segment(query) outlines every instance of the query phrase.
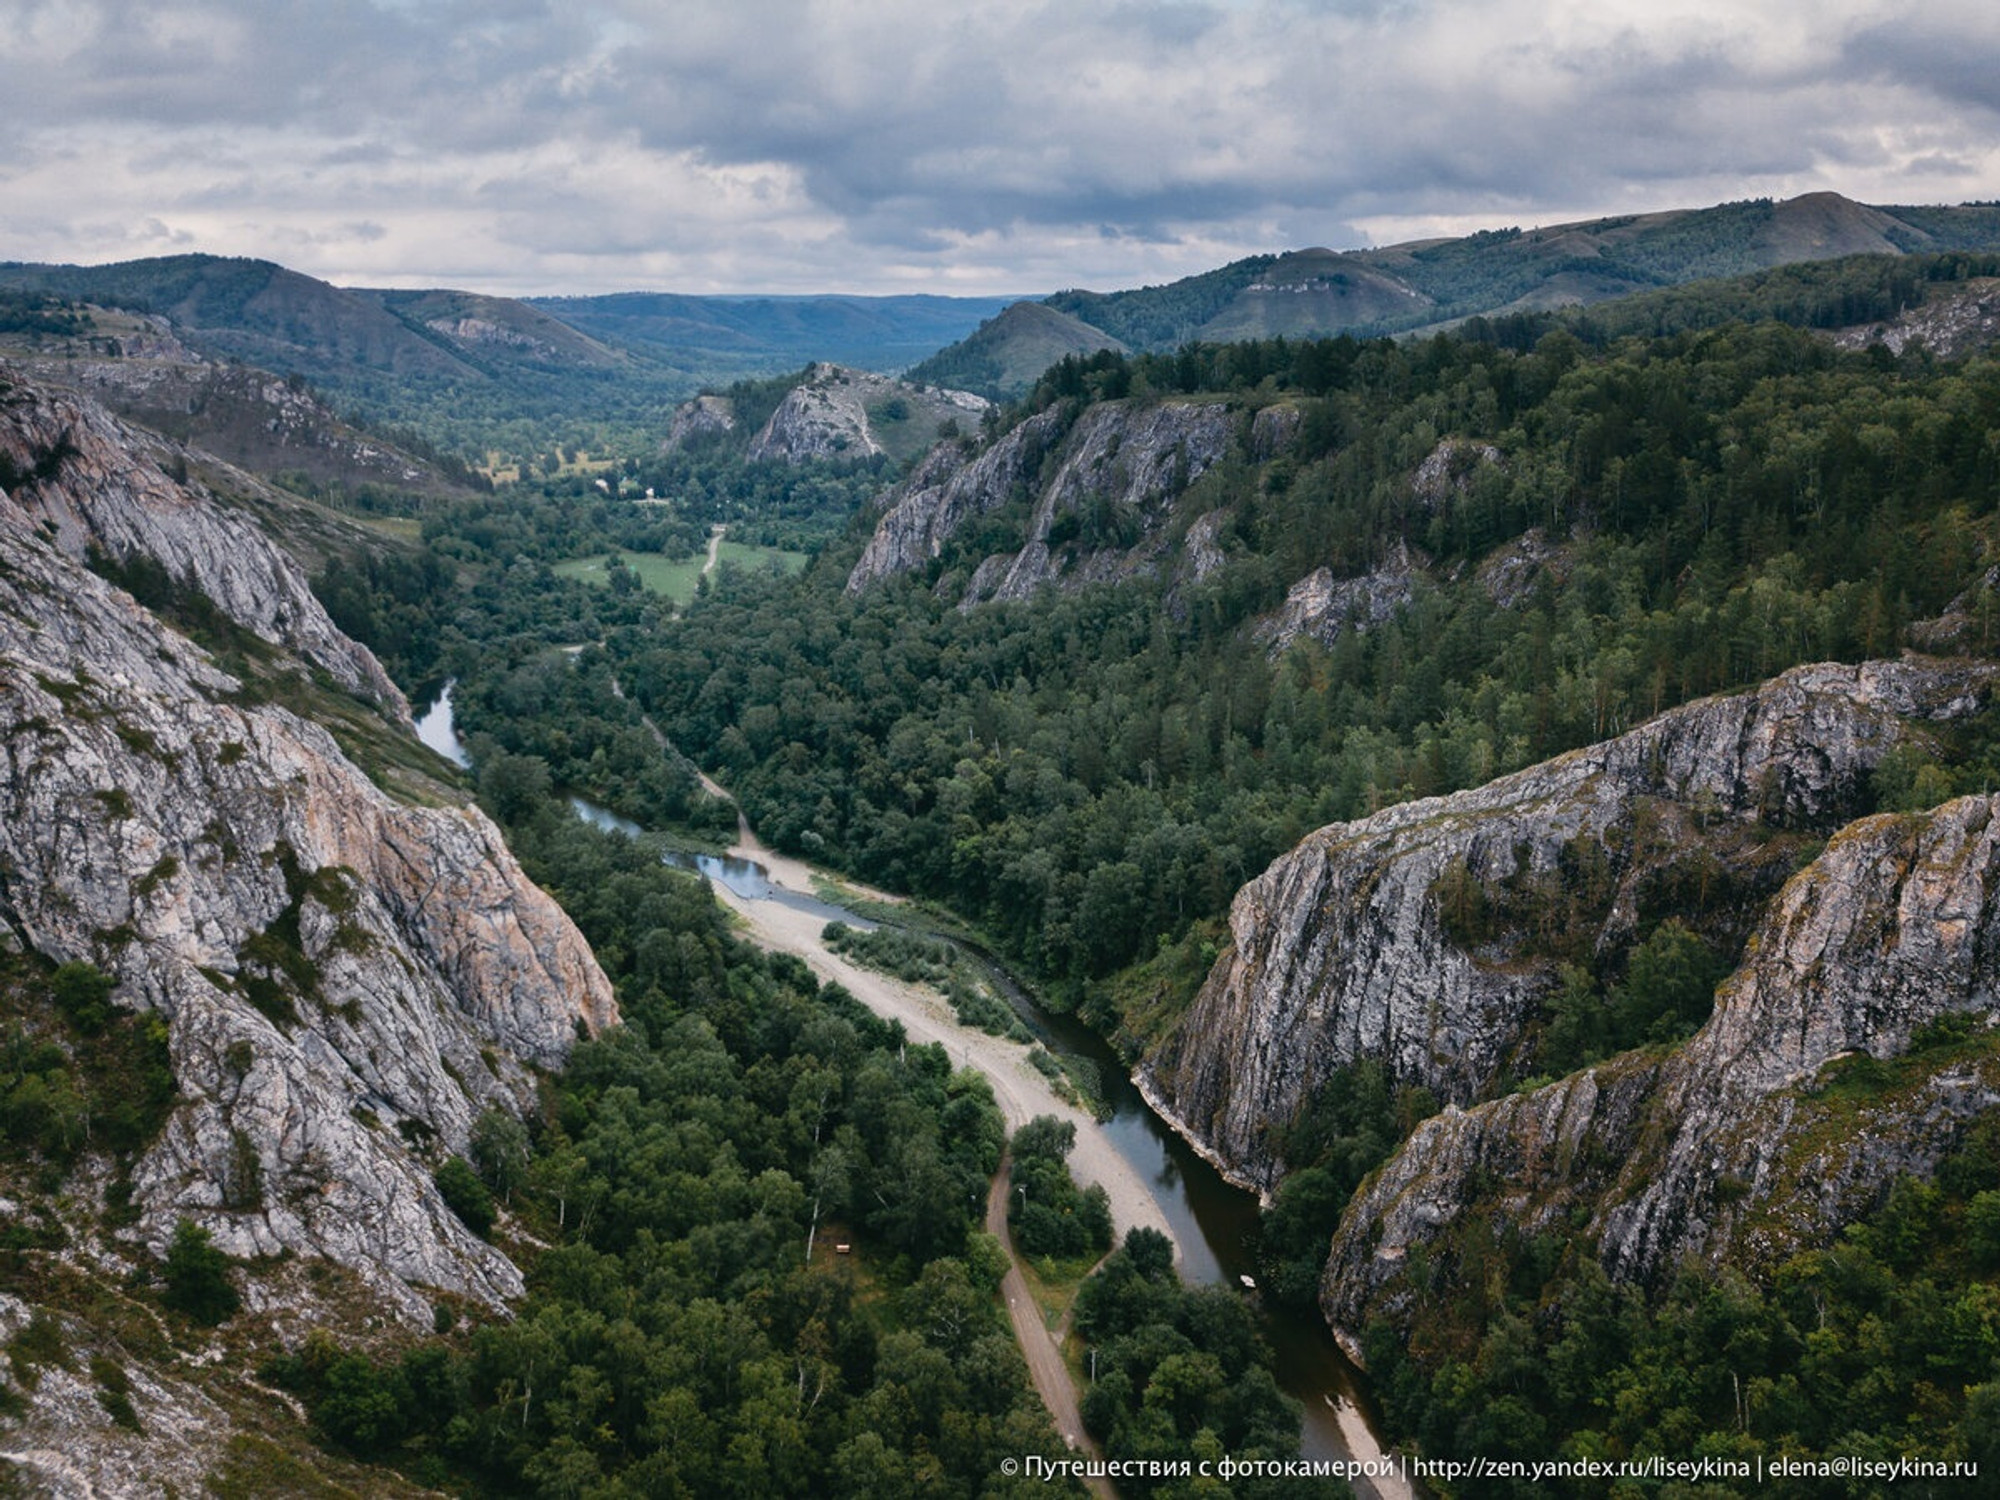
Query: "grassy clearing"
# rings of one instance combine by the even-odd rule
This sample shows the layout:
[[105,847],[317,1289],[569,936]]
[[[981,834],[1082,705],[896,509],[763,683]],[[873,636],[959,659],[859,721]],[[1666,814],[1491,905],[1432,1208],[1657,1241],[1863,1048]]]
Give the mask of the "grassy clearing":
[[[640,579],[645,587],[682,607],[692,601],[706,560],[705,553],[687,559],[669,560],[653,554],[622,553],[622,560]],[[788,573],[800,572],[807,560],[806,554],[724,541],[719,548],[718,561],[746,569],[761,569],[775,564]],[[608,554],[567,560],[553,566],[557,575],[596,584],[607,583]]]
[[[702,556],[672,560],[648,553],[621,553],[620,557],[646,588],[678,604],[684,604],[692,600],[705,560]],[[601,555],[558,562],[552,570],[558,575],[600,585],[607,584],[609,555]]]
[[356,523],[372,531],[409,543],[418,543],[422,541],[422,524],[419,519],[412,517],[361,515],[349,515],[342,512],[343,519]]

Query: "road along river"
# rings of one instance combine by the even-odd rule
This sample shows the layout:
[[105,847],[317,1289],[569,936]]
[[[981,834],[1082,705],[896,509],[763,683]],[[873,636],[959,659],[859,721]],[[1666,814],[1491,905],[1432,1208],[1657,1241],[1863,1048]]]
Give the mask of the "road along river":
[[[1028,1046],[963,1026],[939,993],[862,967],[827,949],[819,934],[830,920],[868,930],[878,923],[819,896],[813,867],[764,847],[744,823],[728,856],[668,854],[667,861],[701,872],[761,945],[798,956],[823,981],[837,981],[879,1014],[899,1020],[912,1040],[943,1045],[955,1066],[973,1066],[987,1076],[1010,1132],[1038,1114],[1052,1114],[1076,1124],[1078,1141],[1069,1161],[1077,1180],[1104,1186],[1120,1236],[1136,1224],[1156,1228],[1173,1239],[1180,1272],[1187,1280],[1235,1285],[1255,1272],[1256,1198],[1228,1183],[1146,1105],[1110,1048],[1075,1019],[1051,1014],[997,973],[1024,1022],[1052,1050],[1087,1058],[1096,1065],[1111,1117],[1101,1122],[1055,1095],[1049,1080],[1027,1062]],[[1378,1459],[1383,1452],[1364,1407],[1357,1377],[1319,1319],[1268,1314],[1261,1319],[1280,1385],[1303,1407],[1302,1454],[1315,1459]],[[461,766],[470,764],[452,726],[449,685],[417,722],[424,742]],[[637,837],[641,826],[580,798],[570,799],[578,814],[598,826]],[[1400,1480],[1356,1481],[1357,1493],[1400,1500],[1413,1494]],[[877,892],[859,891],[871,904],[896,900]],[[1017,1330],[1025,1347],[1030,1334],[1017,1317]]]

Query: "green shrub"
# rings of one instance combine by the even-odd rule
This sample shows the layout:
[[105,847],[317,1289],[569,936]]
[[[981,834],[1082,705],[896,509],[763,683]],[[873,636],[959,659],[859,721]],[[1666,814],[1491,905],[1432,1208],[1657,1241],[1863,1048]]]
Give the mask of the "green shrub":
[[495,1209],[492,1196],[474,1168],[463,1157],[453,1156],[435,1171],[434,1180],[448,1207],[476,1234],[484,1238],[490,1231],[495,1219]]
[[110,996],[115,984],[114,978],[87,962],[73,961],[59,966],[51,977],[50,990],[58,1008],[78,1031],[87,1036],[96,1034],[102,1030],[111,1016]]
[[209,1232],[184,1219],[178,1222],[165,1261],[164,1272],[166,1287],[163,1299],[168,1306],[201,1323],[212,1326],[229,1319],[239,1308],[242,1300],[229,1278],[229,1257],[213,1246]]

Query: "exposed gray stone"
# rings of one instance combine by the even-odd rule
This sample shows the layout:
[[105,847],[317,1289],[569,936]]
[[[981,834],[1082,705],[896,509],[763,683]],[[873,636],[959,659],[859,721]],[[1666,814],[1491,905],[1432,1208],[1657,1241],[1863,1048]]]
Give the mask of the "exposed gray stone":
[[[1674,710],[1628,734],[1452,796],[1415,801],[1314,833],[1239,893],[1229,915],[1233,943],[1180,1023],[1141,1066],[1141,1082],[1168,1119],[1235,1180],[1268,1192],[1284,1172],[1266,1126],[1290,1120],[1334,1070],[1367,1057],[1384,1063],[1399,1082],[1425,1085],[1443,1099],[1465,1102],[1490,1083],[1556,980],[1553,962],[1527,960],[1511,947],[1469,953],[1448,937],[1436,889],[1445,870],[1459,861],[1472,878],[1489,886],[1521,871],[1552,873],[1572,839],[1610,850],[1628,840],[1642,811],[1669,837],[1693,839],[1698,821],[1757,818],[1792,827],[1836,826],[1858,803],[1868,771],[1925,723],[1968,716],[1981,708],[2000,670],[1988,665],[1911,661],[1797,668],[1752,693],[1708,699]],[[1633,922],[1633,890],[1644,869],[1626,867],[1597,942],[1617,941]]]
[[[888,499],[885,513],[848,582],[848,592],[856,595],[878,580],[928,564],[968,520],[1024,498],[1034,501],[1020,545],[1002,567],[982,558],[960,608],[996,600],[1021,600],[1050,583],[1073,586],[1158,572],[1166,552],[1166,522],[1180,493],[1227,452],[1237,418],[1227,406],[1211,402],[1173,401],[1154,404],[1103,403],[1090,407],[1064,432],[1061,412],[1046,410],[973,457],[953,445],[940,445]],[[1129,542],[1106,545],[1084,520],[1109,521]],[[1077,518],[1068,529],[1057,527],[1063,517]]]
[[1379,567],[1360,577],[1336,578],[1331,569],[1322,567],[1292,586],[1281,609],[1257,622],[1252,634],[1276,657],[1302,635],[1329,646],[1348,630],[1363,632],[1387,622],[1414,598],[1420,570],[1406,545],[1399,541],[1388,559]]
[[789,392],[764,427],[750,442],[750,458],[796,462],[811,458],[862,458],[882,452],[868,409],[897,399],[921,407],[933,427],[947,419],[976,424],[991,403],[971,393],[912,385],[880,375],[823,362],[812,367],[805,378]]
[[1896,1057],[1919,1028],[1946,1015],[1969,1014],[2000,1025],[2000,905],[1991,898],[2000,870],[2000,797],[1958,799],[1926,815],[1880,815],[1851,825],[1781,893],[1701,1032],[1669,1057],[1637,1052],[1584,1070],[1557,1083],[1428,1120],[1351,1203],[1333,1243],[1321,1294],[1324,1312],[1350,1349],[1365,1316],[1402,1308],[1410,1291],[1400,1280],[1409,1255],[1476,1210],[1525,1233],[1581,1229],[1615,1277],[1655,1280],[1689,1257],[1768,1264],[1820,1242],[1876,1203],[1895,1175],[1932,1172],[1972,1119],[2000,1104],[2000,1070],[1991,1063],[1943,1068],[1869,1107],[1862,1121],[1825,1129],[1837,1106],[1817,1097],[1826,1066],[1851,1054]]
[[957,442],[937,444],[886,500],[885,513],[847,581],[847,593],[857,595],[877,581],[923,567],[940,555],[947,540],[969,519],[1004,505],[1033,480],[1048,449],[1060,434],[1060,419],[1055,412],[1044,412],[1022,423],[975,457]]
[[[476,1114],[490,1106],[521,1112],[533,1101],[533,1068],[560,1066],[575,1039],[616,1019],[611,988],[567,917],[519,871],[493,825],[472,807],[408,807],[379,790],[323,730],[278,707],[250,705],[205,654],[75,561],[72,552],[101,535],[179,547],[188,572],[228,593],[294,577],[259,549],[270,546],[188,492],[144,482],[102,412],[15,391],[10,410],[61,416],[76,439],[32,512],[0,495],[0,896],[27,944],[54,961],[90,960],[116,978],[115,1000],[162,1016],[182,1101],[132,1174],[139,1237],[159,1252],[183,1216],[205,1226],[229,1253],[322,1255],[352,1268],[415,1321],[429,1318],[428,1288],[446,1288],[494,1305],[522,1289],[518,1271],[446,1210],[431,1181],[431,1149],[464,1150]],[[297,611],[276,619],[365,682],[381,671],[362,648]],[[311,967],[309,984],[273,968],[273,943]],[[290,999],[253,1005],[260,978]],[[199,555],[203,545],[242,548],[231,558]]]
[[734,403],[726,397],[704,394],[692,398],[675,409],[667,436],[662,445],[664,451],[678,451],[692,440],[733,431],[736,425]]
[[1500,466],[1503,460],[1500,450],[1492,444],[1462,439],[1445,439],[1439,443],[1417,468],[1411,479],[1411,495],[1425,514],[1435,514],[1452,496],[1467,494],[1477,473],[1483,468]]
[[250,515],[218,504],[196,486],[177,482],[162,469],[163,444],[126,426],[95,403],[25,383],[13,368],[0,365],[0,456],[22,480],[12,490],[12,503],[69,557],[81,561],[93,548],[121,563],[147,557],[176,579],[198,587],[226,616],[257,636],[326,670],[347,689],[381,703],[407,725],[409,706],[374,657],[334,627],[297,564],[267,536]]
[[1568,578],[1572,553],[1569,546],[1552,543],[1542,528],[1536,527],[1491,552],[1479,565],[1475,578],[1497,605],[1504,609],[1515,609],[1528,600],[1545,577],[1559,585]]

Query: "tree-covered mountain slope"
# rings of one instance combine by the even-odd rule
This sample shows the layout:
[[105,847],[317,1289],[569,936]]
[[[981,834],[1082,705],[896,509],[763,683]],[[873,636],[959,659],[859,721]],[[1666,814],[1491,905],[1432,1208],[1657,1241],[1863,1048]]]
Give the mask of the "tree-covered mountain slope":
[[[1043,303],[1066,320],[1073,343],[1094,336],[1135,350],[1166,351],[1185,343],[1427,331],[1473,316],[1501,317],[1620,299],[1653,289],[1740,275],[1767,268],[1853,256],[2000,250],[2000,210],[1990,206],[1873,208],[1828,192],[1783,201],[1759,200],[1547,226],[1485,230],[1468,236],[1344,252],[1310,249],[1254,257],[1169,284],[1117,292],[1064,291]],[[924,379],[946,379],[993,396],[1017,396],[1033,383],[1032,352],[1047,347],[1039,322],[1006,318],[922,365]]]
[[189,255],[95,266],[0,264],[0,288],[161,318],[172,337],[206,360],[235,362],[312,383],[345,416],[408,432],[458,459],[481,459],[489,449],[540,451],[552,444],[637,452],[664,432],[664,410],[702,386],[790,371],[830,358],[876,371],[896,371],[970,332],[1004,305],[1004,299],[811,297],[755,299],[636,293],[608,297],[523,300],[449,290],[389,290],[337,287],[266,261]]
[[[744,945],[703,881],[662,864],[658,849],[579,822],[537,748],[645,817],[725,818],[619,693],[607,660],[550,649],[660,618],[632,589],[593,590],[522,559],[504,525],[615,525],[564,497],[433,499],[427,536],[394,541],[0,366],[0,1342],[0,1486],[30,1493],[401,1494],[590,1487],[698,1493],[888,1493],[911,1482],[974,1494],[1008,1461],[1061,1453],[994,1296],[1007,1258],[979,1226],[1005,1133],[988,1085],[787,960]],[[1183,1297],[1152,1261],[1113,1322],[1176,1317],[1229,1352],[1231,1442],[1273,1456],[1294,1451],[1297,1414],[1264,1373],[1250,1316],[1225,1295]],[[464,777],[414,740],[403,695],[334,615],[410,666],[457,671],[478,769]],[[322,604],[291,544],[309,551]]]
[[[1985,438],[2000,398],[1991,361],[1843,353],[1811,331],[1741,322],[1663,339],[1587,341],[1560,325],[1411,344],[1287,341],[1065,362],[990,433],[943,446],[882,499],[864,534],[796,581],[723,591],[666,641],[626,638],[635,682],[684,749],[721,768],[769,836],[832,853],[871,878],[942,894],[1063,984],[1081,984],[1177,947],[1247,879],[1311,828],[1404,798],[1461,788],[1622,731],[1676,702],[1759,682],[1801,661],[1881,658],[1985,575],[1995,463]],[[886,643],[865,660],[842,643],[858,635]],[[1101,1014],[1140,1012],[1091,988]]]
[[[1984,258],[1862,256],[1561,313],[1488,318],[1422,341],[1281,340],[1066,358],[986,430],[933,450],[799,579],[728,578],[666,636],[618,633],[621,678],[683,748],[721,774],[768,838],[951,906],[1124,1047],[1160,1108],[1224,1170],[1266,1194],[1266,1295],[1324,1313],[1382,1378],[1398,1428],[1437,1451],[1643,1453],[1691,1440],[1820,1456],[1915,1435],[1953,1462],[1971,1452],[2000,1375],[1984,1335],[1994,1288],[1994,992],[1983,934],[1996,922],[1986,825],[2000,780],[1995,674],[2000,365],[1978,339]],[[1921,338],[1845,335],[1919,306],[1970,335],[1940,355]],[[1738,1374],[1697,1344],[1718,1318],[1770,1341]],[[1582,1375],[1669,1400],[1667,1367],[1690,1372],[1680,1415],[1647,1417]],[[1859,1435],[1810,1415],[1828,1402],[1870,1414]]]
[[[882,373],[897,372],[961,338],[1008,305],[1011,299],[996,297],[806,295],[793,297],[701,296],[636,291],[598,296],[531,298],[528,303],[607,343],[682,362],[706,354],[718,369],[747,374],[828,361]],[[949,380],[931,379],[928,384],[954,384]]]

